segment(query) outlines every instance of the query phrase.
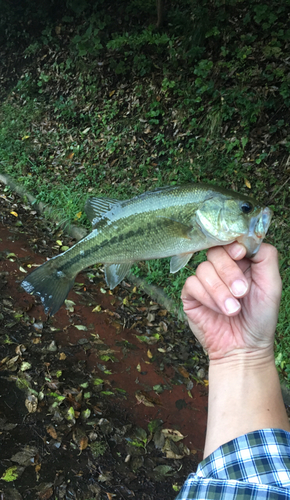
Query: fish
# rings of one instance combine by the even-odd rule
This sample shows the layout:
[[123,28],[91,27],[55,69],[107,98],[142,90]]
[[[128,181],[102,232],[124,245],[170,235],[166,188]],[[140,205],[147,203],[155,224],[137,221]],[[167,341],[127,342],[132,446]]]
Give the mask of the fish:
[[168,186],[155,189],[123,201],[114,199],[93,197],[88,199],[85,206],[85,211],[92,224],[92,231],[85,237],[63,253],[53,257],[25,277],[21,284],[22,288],[30,294],[40,297],[46,314],[54,315],[62,305],[74,283],[76,275],[84,269],[97,263],[104,264],[105,280],[110,289],[114,289],[125,277],[133,264],[138,261],[171,257],[170,272],[176,273],[187,264],[194,253],[201,250],[238,241],[246,247],[249,258],[257,253],[269,227],[272,215],[271,209],[260,205],[256,200],[245,195],[208,184],[196,183],[179,186]]

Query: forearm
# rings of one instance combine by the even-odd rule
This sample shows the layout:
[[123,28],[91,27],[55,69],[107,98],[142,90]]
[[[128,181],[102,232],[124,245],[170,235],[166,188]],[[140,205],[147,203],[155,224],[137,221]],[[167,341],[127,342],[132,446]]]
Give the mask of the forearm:
[[221,361],[211,361],[209,369],[209,399],[208,422],[204,456],[206,457],[221,445],[239,436],[252,431],[265,428],[279,428],[289,431],[290,428],[282,397],[279,379],[275,365],[273,352],[265,354],[243,354],[230,357]]

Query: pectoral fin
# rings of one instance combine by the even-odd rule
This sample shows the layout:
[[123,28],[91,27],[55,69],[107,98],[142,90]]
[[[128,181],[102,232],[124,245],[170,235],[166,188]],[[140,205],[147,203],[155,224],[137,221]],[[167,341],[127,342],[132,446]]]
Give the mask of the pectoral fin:
[[191,239],[189,235],[189,234],[192,229],[192,227],[177,220],[165,217],[159,217],[162,221],[163,230],[165,228],[170,236],[175,237],[183,238],[187,239]]
[[171,273],[175,273],[177,272],[187,264],[191,257],[192,257],[193,253],[188,253],[184,254],[176,255],[171,258],[170,265],[170,271]]
[[105,266],[105,277],[107,285],[112,289],[116,287],[125,277],[126,275],[129,271],[133,263],[129,261],[129,263],[114,264],[108,265]]

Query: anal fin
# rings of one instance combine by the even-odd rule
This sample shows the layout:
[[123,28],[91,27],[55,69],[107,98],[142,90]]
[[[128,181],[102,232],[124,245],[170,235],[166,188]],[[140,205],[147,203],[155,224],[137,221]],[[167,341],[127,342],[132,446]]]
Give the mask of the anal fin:
[[191,257],[192,257],[193,253],[186,253],[182,254],[176,255],[171,258],[170,265],[170,271],[171,273],[175,273],[177,272],[187,264]]
[[107,265],[106,264],[104,269],[105,273],[105,277],[107,285],[112,289],[116,287],[125,277],[126,275],[129,271],[133,263],[129,262],[130,263],[113,264]]

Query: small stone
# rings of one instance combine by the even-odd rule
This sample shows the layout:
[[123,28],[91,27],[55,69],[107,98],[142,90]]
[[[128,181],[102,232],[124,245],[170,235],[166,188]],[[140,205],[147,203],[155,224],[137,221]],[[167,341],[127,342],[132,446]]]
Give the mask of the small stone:
[[205,372],[204,368],[200,368],[197,373],[197,377],[201,379],[204,379],[205,377]]

